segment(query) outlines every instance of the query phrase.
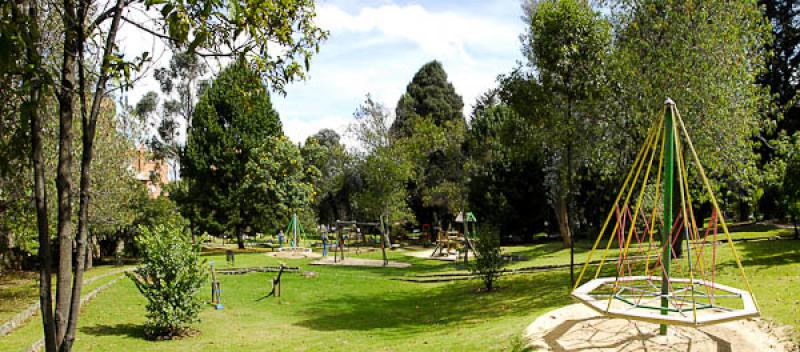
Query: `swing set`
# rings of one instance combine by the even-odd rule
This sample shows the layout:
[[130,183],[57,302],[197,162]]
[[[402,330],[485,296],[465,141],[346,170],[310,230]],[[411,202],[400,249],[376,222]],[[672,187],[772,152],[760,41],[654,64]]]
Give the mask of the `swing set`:
[[[572,297],[605,316],[656,323],[660,325],[660,335],[666,335],[668,325],[701,326],[758,316],[759,309],[716,198],[681,116],[673,101],[668,98],[657,122],[649,129],[644,145],[639,152],[613,204],[573,288]],[[718,283],[717,266],[720,252],[719,243],[727,242],[745,290]],[[702,226],[705,219],[695,217],[689,185],[690,175],[702,181],[703,189],[712,205],[712,214],[704,228],[697,227],[698,220]],[[608,233],[602,256],[592,278],[582,283],[593,257]],[[614,267],[603,270],[609,256],[615,253],[618,257]],[[718,240],[718,230],[720,226],[725,240]],[[684,154],[687,150],[692,159],[684,160]],[[696,171],[689,175],[688,162]],[[615,219],[612,229],[607,233],[611,219]],[[657,152],[658,166],[652,169]],[[651,182],[651,172],[657,176],[655,182]],[[677,198],[673,193],[673,186],[677,186]],[[636,197],[634,205],[630,206],[634,193]],[[677,210],[677,215],[673,220],[673,210]]]
[[360,231],[361,227],[369,227],[378,228],[380,232],[380,238],[379,243],[383,258],[383,266],[387,266],[389,263],[388,257],[386,251],[386,247],[392,245],[388,237],[388,232],[383,218],[382,216],[379,222],[366,222],[350,221],[336,220],[336,245],[334,249],[334,264],[345,259],[344,254],[347,244],[347,240],[354,240],[349,236],[345,237],[345,226],[350,226],[349,228],[354,228],[358,230],[349,232],[363,237],[355,238],[355,240],[365,244],[367,235],[364,232]]

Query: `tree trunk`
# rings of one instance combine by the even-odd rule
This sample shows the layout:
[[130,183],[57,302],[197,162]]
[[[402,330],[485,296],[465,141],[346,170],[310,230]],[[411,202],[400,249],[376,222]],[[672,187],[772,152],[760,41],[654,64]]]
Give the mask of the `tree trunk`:
[[387,247],[391,248],[391,243],[388,228],[389,218],[387,214],[386,218],[386,222],[384,222],[384,217],[382,216],[380,217],[380,221],[382,240],[381,238],[382,243],[381,247],[382,251],[383,261],[383,266],[387,266],[389,261],[386,251]]
[[117,242],[115,248],[114,254],[115,258],[115,265],[122,265],[122,260],[124,253],[125,243],[124,239],[118,237]]
[[241,225],[237,225],[236,230],[236,234],[238,246],[239,249],[245,249],[245,245],[243,235],[243,226]]
[[794,225],[794,232],[795,238],[796,240],[800,240],[800,232],[798,229],[797,215],[793,215],[792,217]]
[[75,73],[76,57],[79,49],[77,25],[78,19],[74,1],[64,0],[63,5],[64,44],[60,83],[60,89],[57,95],[59,108],[59,134],[58,161],[56,183],[58,200],[57,209],[58,216],[57,233],[59,252],[59,259],[56,286],[55,318],[56,346],[60,348],[65,335],[69,316],[72,290],[71,286],[73,238],[72,209],[72,191],[73,185],[71,173],[72,164],[73,138],[72,126],[74,115],[75,87]]
[[196,231],[195,225],[193,221],[190,221],[190,230],[191,234],[192,244],[195,245],[197,244],[197,240]]
[[560,235],[561,235],[564,248],[568,248],[571,246],[572,238],[569,221],[569,211],[567,206],[568,202],[565,197],[559,197],[554,206],[558,223]]
[[91,269],[93,267],[94,253],[94,244],[90,241],[87,245],[86,253],[87,253],[84,258],[84,271]]
[[[106,39],[100,73],[91,102],[91,107],[87,115],[86,82],[84,77],[83,52],[86,14],[90,4],[86,0],[80,2],[78,21],[72,24],[78,32],[77,45],[79,56],[79,94],[81,99],[82,135],[82,151],[80,185],[80,199],[77,243],[77,265],[73,279],[68,321],[62,346],[59,351],[66,352],[70,351],[75,338],[75,332],[80,311],[80,299],[86,262],[91,259],[91,255],[87,255],[88,219],[88,209],[90,201],[91,185],[91,177],[90,173],[94,150],[93,145],[96,132],[96,123],[99,115],[107,81],[109,77],[108,70],[117,32],[120,24],[124,0],[117,0],[115,15],[109,28]],[[64,28],[69,28],[66,23]]]
[[99,244],[97,238],[94,233],[90,233],[89,239],[87,245],[87,253],[85,263],[85,270],[93,269],[93,264],[94,260],[100,260],[101,254]]
[[[43,151],[42,134],[44,124],[38,109],[40,103],[41,85],[40,73],[41,59],[38,50],[39,42],[38,21],[38,8],[34,2],[22,2],[18,15],[23,16],[27,5],[27,32],[29,44],[26,48],[26,61],[29,67],[22,80],[30,83],[28,102],[23,105],[22,116],[30,121],[31,133],[31,156],[34,172],[34,191],[39,247],[38,253],[39,259],[39,298],[46,351],[54,351],[56,347],[55,335],[55,323],[53,318],[52,301],[52,260],[48,218],[48,211]],[[13,12],[18,8],[12,8]]]

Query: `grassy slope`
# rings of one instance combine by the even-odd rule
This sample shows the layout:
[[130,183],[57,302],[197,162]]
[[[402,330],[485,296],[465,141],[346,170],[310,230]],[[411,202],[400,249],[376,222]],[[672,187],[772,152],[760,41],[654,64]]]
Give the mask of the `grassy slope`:
[[[143,340],[144,300],[129,281],[125,280],[103,293],[83,311],[76,350],[85,351],[241,351],[271,350],[278,351],[310,351],[325,350],[348,351],[466,351],[507,350],[516,336],[539,315],[546,311],[571,302],[568,297],[569,270],[560,270],[502,278],[500,291],[489,294],[475,292],[476,281],[447,284],[419,284],[387,280],[396,276],[453,270],[454,264],[406,257],[394,251],[391,259],[413,262],[414,267],[407,269],[359,268],[310,266],[307,260],[284,260],[289,264],[320,273],[317,278],[304,278],[296,274],[285,275],[283,298],[258,300],[266,293],[272,274],[260,273],[221,277],[225,309],[219,312],[207,307],[201,314],[200,336],[178,341],[153,342]],[[800,241],[761,241],[736,244],[765,317],[800,328]],[[532,260],[520,264],[524,266],[568,262],[569,251],[560,249],[556,243],[509,248],[530,255]],[[0,338],[0,350],[21,351],[39,336],[38,320],[4,338]],[[719,282],[741,286],[736,265],[727,250],[720,250]],[[237,266],[274,265],[280,262],[260,253],[237,255]],[[225,256],[211,255],[207,259],[222,263]],[[380,258],[380,251],[358,256]],[[736,233],[740,236],[764,235],[759,233]]]
[[[37,302],[39,298],[38,274],[34,272],[24,272],[22,273],[11,273],[0,276],[0,322],[5,322],[15,315],[29,306]],[[108,265],[103,266],[98,266],[86,272],[84,278],[88,280],[94,277],[101,276],[113,271],[120,270],[121,268]],[[92,289],[101,285],[110,278],[103,278],[84,287],[84,292],[88,292]]]

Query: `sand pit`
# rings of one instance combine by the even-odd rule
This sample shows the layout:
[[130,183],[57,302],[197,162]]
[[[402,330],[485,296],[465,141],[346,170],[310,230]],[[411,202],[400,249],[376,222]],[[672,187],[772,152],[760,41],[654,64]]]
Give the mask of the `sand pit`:
[[284,250],[277,252],[272,252],[265,254],[268,256],[284,259],[295,259],[314,258],[318,258],[322,257],[321,253],[317,253],[309,251],[300,250],[294,251],[296,250]]
[[697,328],[670,326],[666,337],[658,334],[659,326],[656,324],[604,317],[582,304],[573,304],[546,313],[535,320],[525,331],[525,337],[529,342],[530,347],[537,351],[648,351],[652,352],[673,351],[797,351],[797,346],[792,344],[784,328],[777,328],[766,322],[759,319],[742,320]]
[[[333,257],[327,257],[310,263],[310,264],[315,265],[336,265],[347,266],[370,267],[384,267],[383,260],[368,259],[356,258],[346,258],[335,263]],[[412,265],[408,263],[394,261],[389,261],[387,267],[396,268],[406,268]]]

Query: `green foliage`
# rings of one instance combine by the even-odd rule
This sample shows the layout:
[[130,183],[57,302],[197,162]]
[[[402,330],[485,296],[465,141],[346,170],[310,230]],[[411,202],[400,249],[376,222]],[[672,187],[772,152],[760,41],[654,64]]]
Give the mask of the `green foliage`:
[[[612,17],[615,24],[616,44],[611,70],[612,80],[617,87],[608,113],[611,117],[606,155],[613,155],[623,151],[631,161],[635,152],[632,147],[642,145],[646,130],[662,110],[664,101],[668,96],[675,101],[716,193],[729,203],[740,198],[746,202],[754,194],[759,181],[752,137],[760,127],[769,102],[767,89],[754,83],[763,71],[766,53],[764,47],[769,35],[769,28],[755,0],[731,2],[719,1],[694,2],[649,0],[612,0]],[[695,172],[690,182],[694,199],[703,202],[709,201]],[[695,168],[689,159],[689,169]]]
[[790,151],[786,159],[786,166],[783,183],[783,189],[786,208],[796,227],[800,217],[800,134],[795,134],[794,138],[795,142]]
[[202,56],[234,56],[241,57],[252,63],[255,69],[269,81],[273,89],[283,91],[285,85],[296,79],[304,79],[310,64],[311,57],[319,51],[319,43],[328,37],[328,33],[320,28],[313,22],[316,16],[314,0],[265,1],[237,1],[211,0],[198,2],[193,0],[145,0],[147,7],[154,7],[161,13],[168,35],[173,41]]
[[89,215],[90,229],[93,234],[99,234],[110,236],[131,225],[137,216],[136,209],[137,196],[146,192],[143,184],[135,178],[129,167],[135,155],[134,144],[119,132],[114,118],[115,110],[113,103],[109,100],[103,102],[101,115],[98,119],[95,137],[95,145],[103,146],[95,150],[92,168],[92,205],[89,209]]
[[432,116],[436,125],[441,125],[446,121],[463,120],[463,100],[456,92],[452,84],[447,81],[447,75],[440,62],[434,60],[422,66],[417,72],[407,87],[405,93],[398,102],[396,110],[396,117],[391,127],[391,133],[393,137],[407,137],[414,134],[413,124],[416,117]]
[[500,275],[500,271],[506,263],[502,257],[499,233],[494,229],[484,227],[472,241],[475,247],[476,252],[476,257],[470,264],[470,271],[481,278],[487,291],[492,291],[495,282]]
[[798,75],[800,71],[800,53],[797,49],[800,44],[800,13],[794,0],[758,0],[758,4],[762,6],[763,13],[771,25],[771,36],[765,40],[765,49],[770,51],[770,55],[766,55],[766,69],[759,77],[758,82],[769,88],[776,110],[770,114],[769,128],[765,131],[769,136],[781,129],[790,135],[800,129],[800,108],[797,104],[797,93],[800,88],[800,83]]
[[465,148],[468,158],[465,168],[469,172],[468,195],[469,209],[480,216],[483,224],[490,224],[502,233],[526,240],[530,240],[532,235],[545,230],[544,224],[550,219],[550,213],[545,211],[530,212],[530,209],[547,209],[548,205],[547,191],[544,187],[543,164],[539,153],[530,152],[535,147],[527,145],[532,139],[528,123],[507,104],[501,102],[495,89],[481,96],[474,106],[465,143]]
[[181,207],[192,212],[186,214],[201,231],[217,234],[236,229],[237,234],[247,226],[255,226],[260,212],[273,205],[247,191],[248,163],[258,159],[257,151],[266,147],[269,140],[282,135],[281,123],[271,104],[268,93],[257,71],[244,61],[236,61],[221,72],[197,103],[192,124],[189,129],[187,145],[181,159],[181,171],[188,188],[184,199],[191,201],[192,207]]
[[143,191],[138,194],[135,205],[136,215],[132,225],[138,228],[143,227],[148,228],[152,228],[159,224],[170,223],[180,223],[184,221],[180,214],[174,201],[166,197],[150,198],[146,192]]
[[603,104],[607,84],[606,63],[611,43],[610,24],[585,1],[575,0],[548,0],[539,2],[529,1],[524,7],[528,32],[523,37],[523,51],[528,58],[531,72],[520,69],[501,79],[501,95],[506,102],[531,125],[531,153],[541,153],[546,173],[545,184],[555,211],[564,245],[568,246],[572,239],[573,201],[578,189],[579,179],[574,177],[592,158],[599,139],[606,127],[599,119],[604,115],[596,113]]
[[[454,214],[461,210],[466,204],[466,191],[465,186],[467,173],[464,167],[466,160],[463,150],[467,127],[463,119],[444,121],[441,125],[437,125],[435,119],[429,116],[415,118],[412,125],[414,133],[408,137],[397,140],[397,146],[403,149],[414,166],[412,195],[425,209],[415,208],[417,214],[431,210],[441,216]],[[431,219],[426,216],[419,217]]]
[[245,177],[242,184],[240,197],[253,201],[246,208],[249,215],[253,216],[252,225],[264,232],[283,228],[287,223],[292,213],[301,213],[312,201],[315,195],[314,184],[320,175],[319,171],[314,165],[306,165],[298,147],[285,136],[269,136],[264,140],[262,145],[252,151],[252,159],[246,164]]
[[312,204],[320,222],[330,224],[339,219],[353,219],[353,195],[361,186],[361,179],[357,172],[354,156],[350,154],[340,142],[340,137],[335,131],[328,129],[323,129],[308,138],[301,148],[301,153],[306,165],[316,167],[321,173],[315,184],[317,194]]
[[147,312],[146,333],[150,338],[175,338],[187,333],[191,325],[199,321],[198,315],[201,308],[201,300],[197,295],[207,276],[203,267],[205,262],[200,256],[200,246],[192,244],[184,225],[180,222],[166,222],[149,227],[140,226],[140,234],[135,238],[141,254],[141,265],[133,272],[127,274],[147,301],[146,308]]
[[359,216],[369,219],[378,219],[383,217],[393,220],[413,220],[414,216],[411,212],[407,202],[408,194],[405,186],[413,176],[413,163],[409,160],[407,151],[391,141],[389,122],[389,113],[383,105],[374,101],[368,94],[366,100],[354,114],[355,122],[349,126],[349,131],[360,144],[362,150],[356,154],[357,168],[362,184],[359,190],[354,196],[354,200]]
[[463,167],[465,160],[461,149],[466,127],[466,123],[463,116],[463,101],[447,78],[446,72],[438,61],[431,61],[420,68],[406,88],[406,93],[400,98],[396,110],[396,116],[389,131],[390,142],[399,146],[413,163],[414,176],[407,186],[410,196],[409,203],[417,219],[423,223],[435,223],[443,219],[452,218],[452,214],[466,205],[463,188],[466,181],[466,174]]

